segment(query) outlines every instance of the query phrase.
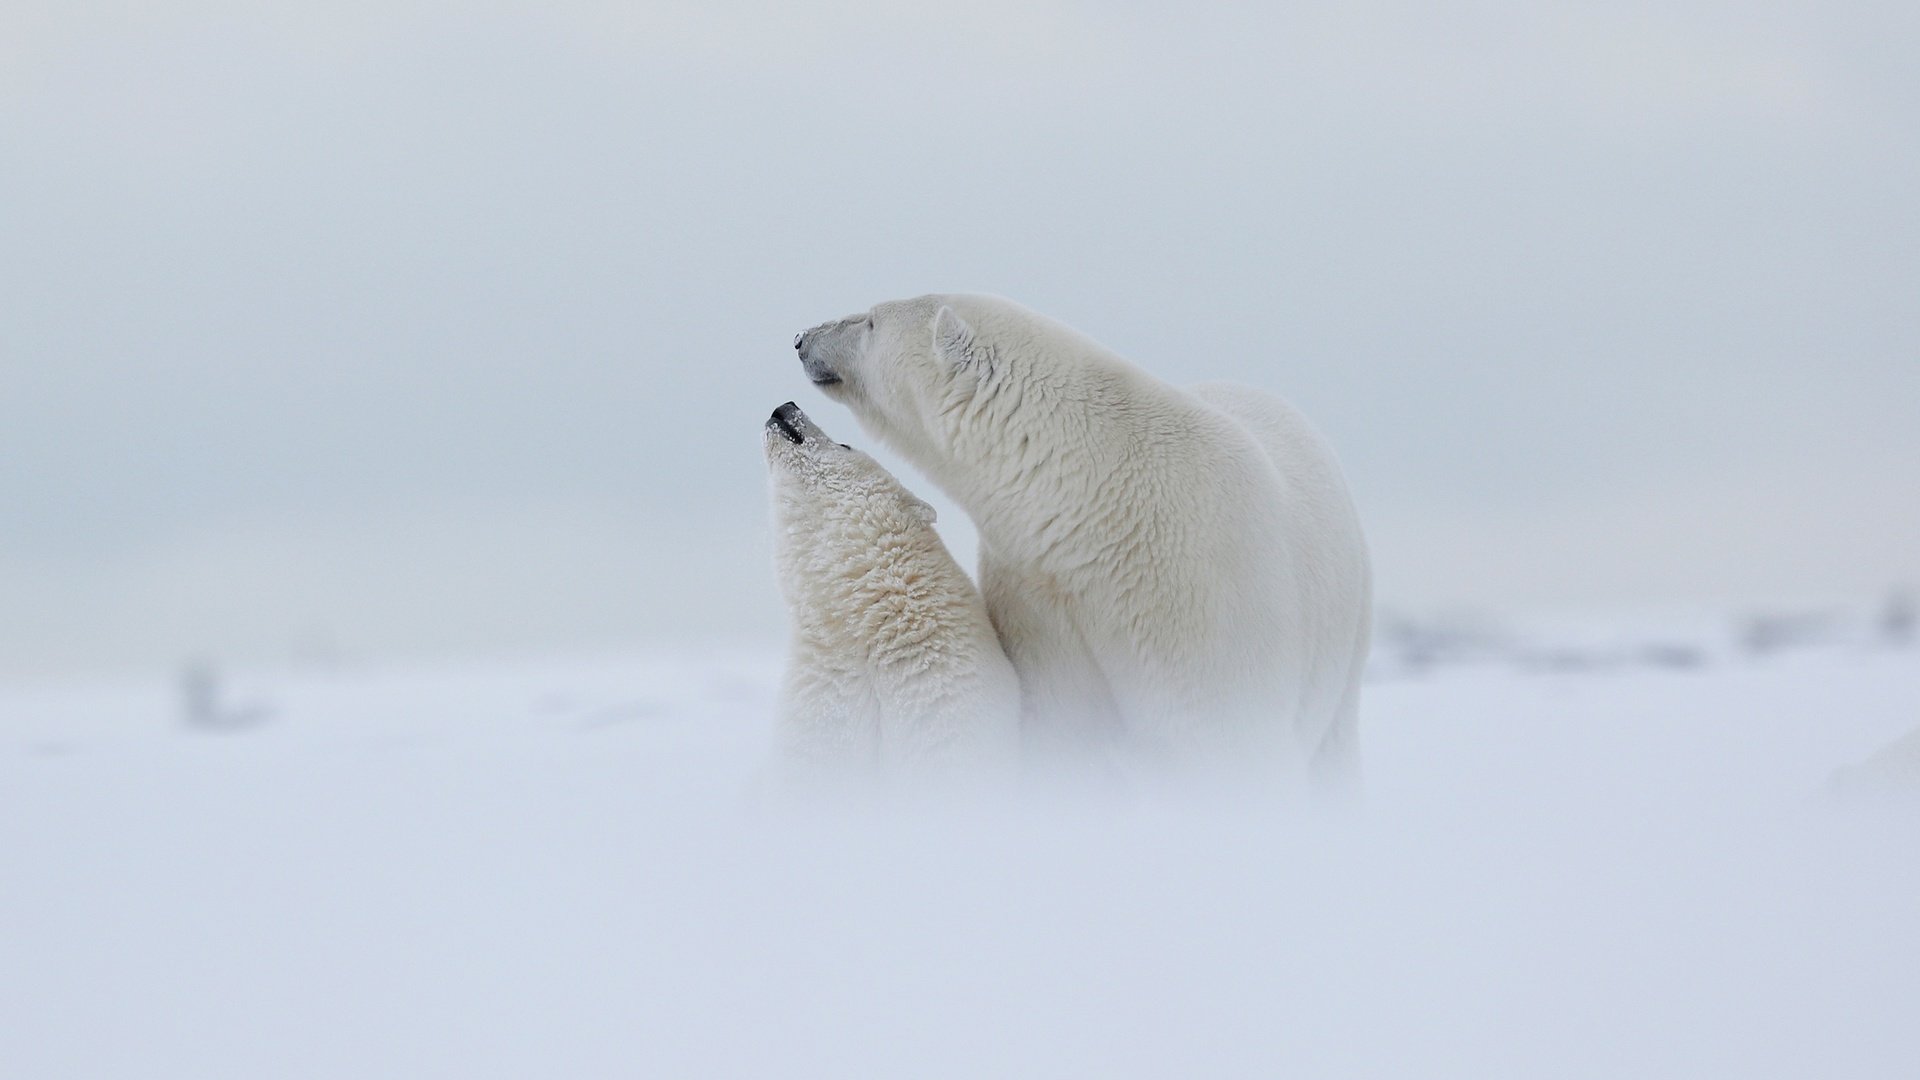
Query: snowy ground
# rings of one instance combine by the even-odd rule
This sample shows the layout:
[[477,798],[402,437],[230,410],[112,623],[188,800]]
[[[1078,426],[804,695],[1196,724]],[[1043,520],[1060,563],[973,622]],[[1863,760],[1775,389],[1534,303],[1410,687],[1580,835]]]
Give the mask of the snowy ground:
[[568,664],[196,678],[169,684],[0,690],[0,1075],[10,1078],[858,1076],[1920,1077],[1920,802],[1822,799],[1826,776],[1920,725],[1920,650],[1837,640],[1751,648],[1695,637],[1625,637],[1590,631],[1524,649],[1486,637],[1433,654],[1391,643],[1362,711],[1369,795],[1360,812],[1333,820],[1236,798],[1140,801],[1038,793],[986,807],[805,814],[756,812],[744,797],[763,749],[778,656],[659,654]]

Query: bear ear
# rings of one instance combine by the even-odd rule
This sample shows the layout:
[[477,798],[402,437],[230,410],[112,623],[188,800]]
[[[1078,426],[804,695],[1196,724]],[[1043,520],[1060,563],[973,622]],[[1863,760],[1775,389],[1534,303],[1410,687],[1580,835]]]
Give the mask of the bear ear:
[[937,520],[937,512],[933,506],[913,495],[907,494],[905,500],[908,509],[917,517],[927,524],[934,524]]
[[932,334],[935,353],[954,365],[963,365],[971,360],[975,337],[972,327],[948,306],[942,305],[934,317]]

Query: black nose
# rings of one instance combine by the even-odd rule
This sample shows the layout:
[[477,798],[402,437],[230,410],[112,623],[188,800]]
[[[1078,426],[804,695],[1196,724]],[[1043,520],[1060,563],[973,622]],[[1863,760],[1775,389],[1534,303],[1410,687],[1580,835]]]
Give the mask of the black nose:
[[783,436],[796,445],[805,441],[799,424],[803,417],[796,403],[789,401],[776,408],[771,415],[770,422],[782,432]]
[[806,337],[805,331],[795,335],[793,344],[796,351],[803,351]]

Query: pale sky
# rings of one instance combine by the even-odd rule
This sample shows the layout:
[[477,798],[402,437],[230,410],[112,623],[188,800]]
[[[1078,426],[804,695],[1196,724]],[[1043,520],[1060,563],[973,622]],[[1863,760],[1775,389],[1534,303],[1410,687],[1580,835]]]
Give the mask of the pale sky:
[[[1875,596],[1920,576],[1920,8],[1892,3],[1223,7],[1093,3],[487,5],[471,10],[404,1],[373,4],[7,4],[0,27],[0,677],[167,667],[198,653],[247,662],[623,648],[657,639],[777,641],[785,623],[770,567],[759,424],[774,404],[796,398],[839,438],[871,446],[849,415],[809,390],[789,349],[794,331],[885,299],[931,291],[995,291],[1070,322],[1171,381],[1234,377],[1290,396],[1340,449],[1371,534],[1382,601],[1415,610],[1774,604]],[[966,563],[974,547],[964,514],[942,502],[942,529]]]

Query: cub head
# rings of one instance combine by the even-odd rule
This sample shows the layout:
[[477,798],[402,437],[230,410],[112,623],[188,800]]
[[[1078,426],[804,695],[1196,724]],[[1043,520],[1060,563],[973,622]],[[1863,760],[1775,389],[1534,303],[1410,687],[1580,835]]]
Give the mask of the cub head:
[[930,526],[935,520],[935,509],[909,492],[892,474],[867,454],[834,441],[791,401],[776,408],[765,424],[763,435],[776,519],[780,526],[806,541],[830,541],[851,531],[871,537]]
[[862,425],[923,467],[932,468],[949,456],[957,425],[967,405],[994,379],[1001,357],[979,330],[1002,319],[1010,304],[988,296],[930,295],[906,300],[884,302],[865,312],[816,326],[797,335],[794,344],[806,376],[829,397],[852,408]]

